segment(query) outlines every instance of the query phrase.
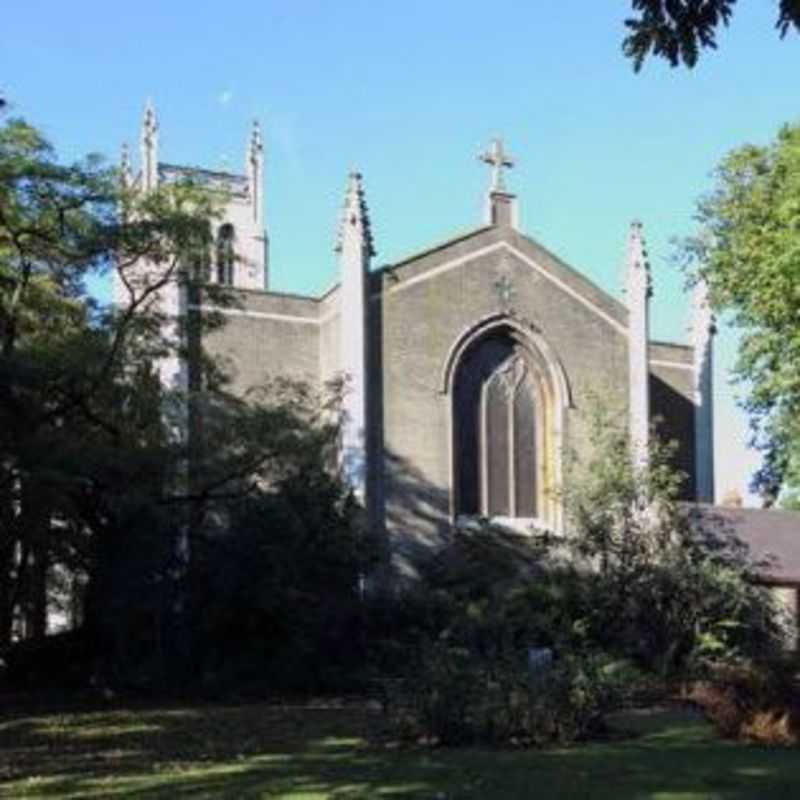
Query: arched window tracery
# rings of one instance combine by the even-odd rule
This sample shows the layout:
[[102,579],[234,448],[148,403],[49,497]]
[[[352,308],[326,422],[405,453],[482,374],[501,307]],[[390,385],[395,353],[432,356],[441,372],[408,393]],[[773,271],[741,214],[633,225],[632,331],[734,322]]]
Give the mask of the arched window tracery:
[[525,336],[509,327],[501,326],[472,341],[459,356],[454,368],[452,383],[453,423],[454,510],[457,515],[535,519],[549,525],[557,523],[558,507],[553,490],[556,471],[556,443],[559,438],[560,422],[556,407],[557,389],[553,384],[545,357],[527,342]]
[[536,414],[533,379],[525,359],[521,354],[516,353],[499,367],[484,385],[481,402],[482,421],[480,459],[483,472],[483,511],[490,516],[535,517],[537,512],[537,480],[536,471],[537,455]]

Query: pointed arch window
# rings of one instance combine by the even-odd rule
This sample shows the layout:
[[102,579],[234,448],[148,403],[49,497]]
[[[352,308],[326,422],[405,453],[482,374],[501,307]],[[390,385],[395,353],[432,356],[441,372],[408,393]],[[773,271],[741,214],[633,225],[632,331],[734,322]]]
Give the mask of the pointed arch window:
[[455,378],[454,391],[454,427],[455,509],[457,514],[531,518],[544,518],[549,513],[545,507],[546,459],[547,394],[543,389],[541,375],[522,346],[511,336],[501,333],[483,338],[461,359]]
[[227,223],[220,226],[217,237],[216,250],[216,279],[219,284],[232,286],[234,283],[234,273],[235,255],[234,246],[235,234],[233,225]]
[[187,275],[191,276],[193,280],[205,283],[211,279],[211,252],[213,240],[210,225],[205,224],[193,231],[188,243],[185,254],[184,267]]
[[533,517],[537,516],[537,478],[536,473],[537,453],[535,392],[529,368],[521,355],[515,354],[492,374],[484,384],[481,401],[481,435],[480,458],[482,474],[482,507],[485,514],[490,516]]

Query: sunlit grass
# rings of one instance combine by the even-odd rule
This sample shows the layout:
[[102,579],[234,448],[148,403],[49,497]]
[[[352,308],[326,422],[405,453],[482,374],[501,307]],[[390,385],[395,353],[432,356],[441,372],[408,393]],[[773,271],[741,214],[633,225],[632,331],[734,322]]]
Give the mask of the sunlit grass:
[[619,715],[611,719],[616,734],[606,741],[545,751],[467,749],[437,750],[400,746],[386,736],[384,720],[378,710],[354,705],[287,706],[255,704],[247,706],[194,706],[179,708],[121,709],[70,714],[8,715],[0,719],[0,797],[83,798],[287,798],[293,800],[369,800],[373,798],[470,800],[515,800],[521,798],[695,800],[793,797],[800,780],[800,754],[796,750],[756,748],[719,740],[704,721],[681,710]]

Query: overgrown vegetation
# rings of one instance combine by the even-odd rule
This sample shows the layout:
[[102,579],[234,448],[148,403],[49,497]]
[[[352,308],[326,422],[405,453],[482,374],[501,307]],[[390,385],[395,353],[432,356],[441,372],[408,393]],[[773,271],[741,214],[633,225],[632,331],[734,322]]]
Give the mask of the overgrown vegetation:
[[693,280],[702,279],[708,284],[710,300],[716,311],[727,313],[742,335],[736,371],[743,389],[743,404],[751,419],[754,443],[763,454],[763,463],[754,483],[768,506],[774,503],[783,489],[789,500],[800,484],[800,329],[800,298],[797,291],[800,263],[800,125],[785,125],[767,146],[747,144],[730,152],[718,166],[712,190],[697,203],[697,233],[683,242],[680,251]]
[[679,499],[683,476],[672,467],[672,446],[652,436],[648,464],[637,467],[629,457],[628,433],[618,420],[623,419],[596,403],[587,424],[591,449],[587,460],[573,464],[565,498],[570,552],[585,563],[582,583],[588,591],[586,629],[593,641],[605,641],[645,670],[666,677],[705,670],[718,659],[761,659],[768,661],[781,650],[781,620],[767,590],[755,582],[757,566],[744,546],[724,523],[707,517],[701,523]]
[[[192,692],[216,698],[244,698],[276,693],[377,692],[402,738],[440,744],[561,745],[601,735],[608,713],[683,683],[702,680],[706,697],[734,697],[738,736],[781,709],[780,625],[767,594],[753,583],[754,567],[727,530],[700,525],[677,500],[684,478],[671,467],[671,450],[654,438],[647,466],[634,466],[626,430],[599,406],[585,422],[590,444],[584,461],[574,461],[566,482],[564,535],[532,530],[526,537],[482,522],[456,533],[449,545],[419,566],[419,580],[400,588],[383,584],[375,568],[387,554],[335,470],[340,386],[321,393],[290,381],[268,381],[244,396],[229,391],[224,366],[202,353],[203,332],[222,321],[211,315],[170,318],[159,301],[159,291],[181,287],[199,304],[204,293],[223,306],[236,299],[203,284],[195,266],[203,263],[219,199],[190,184],[167,186],[143,198],[95,161],[63,168],[39,133],[18,120],[0,129],[0,649],[14,685],[93,686],[139,692]],[[115,269],[128,298],[121,308],[99,308],[85,288],[89,276]],[[74,631],[62,637],[44,637],[48,602],[60,596],[75,599]],[[193,365],[186,387],[165,387],[158,370],[165,357],[188,354]],[[145,275],[135,269],[144,256],[152,266]],[[11,648],[12,634],[27,641]]]
[[420,585],[407,591],[402,614],[394,613],[387,662],[407,665],[387,692],[389,705],[405,735],[444,743],[487,742],[542,744],[579,740],[601,731],[604,713],[634,702],[666,695],[684,683],[699,680],[726,682],[732,668],[748,670],[778,684],[782,679],[780,620],[767,591],[752,582],[754,566],[730,531],[698,527],[689,510],[677,500],[683,478],[671,466],[671,449],[654,438],[648,466],[634,466],[625,428],[598,404],[587,423],[591,456],[571,467],[566,497],[567,529],[564,538],[542,533],[527,537],[485,526],[463,531],[423,569]]
[[[143,195],[95,157],[65,166],[39,132],[21,120],[8,120],[0,129],[0,657],[8,658],[10,678],[33,685],[103,685],[151,690],[240,687],[257,675],[261,684],[317,689],[354,671],[359,650],[354,632],[361,611],[359,587],[374,558],[369,536],[344,486],[329,468],[336,458],[338,388],[320,394],[299,383],[267,380],[242,398],[229,391],[224,366],[202,352],[203,334],[224,321],[215,314],[171,316],[164,293],[186,291],[198,302],[225,307],[236,300],[224,287],[203,284],[214,223],[224,197],[187,182],[161,186]],[[87,289],[87,280],[114,274],[122,296],[118,307],[100,306]],[[192,366],[187,385],[165,387],[160,371],[165,359],[189,354]],[[45,639],[48,612],[61,610],[76,633]],[[13,638],[27,642],[11,649]]]

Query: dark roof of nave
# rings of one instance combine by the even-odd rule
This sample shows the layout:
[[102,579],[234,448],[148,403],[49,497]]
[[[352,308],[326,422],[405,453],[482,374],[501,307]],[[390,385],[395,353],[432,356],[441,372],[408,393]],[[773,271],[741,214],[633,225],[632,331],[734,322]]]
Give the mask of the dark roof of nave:
[[758,564],[758,573],[764,581],[780,584],[800,584],[800,512],[777,509],[755,509],[700,504],[689,507],[705,528],[722,537],[732,537],[746,546],[750,557]]

